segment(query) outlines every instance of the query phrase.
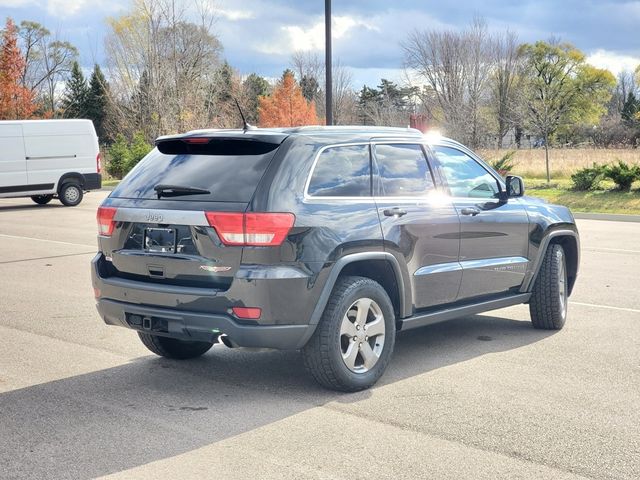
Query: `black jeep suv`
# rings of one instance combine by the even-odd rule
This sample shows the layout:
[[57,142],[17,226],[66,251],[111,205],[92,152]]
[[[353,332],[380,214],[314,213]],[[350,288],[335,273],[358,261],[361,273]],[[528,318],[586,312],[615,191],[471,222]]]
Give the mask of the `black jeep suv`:
[[155,148],[126,177],[98,209],[99,252],[92,262],[92,276],[98,310],[106,323],[135,329],[146,347],[160,356],[183,359],[203,355],[217,340],[229,346],[301,349],[307,368],[322,385],[336,390],[353,391],[367,388],[380,379],[392,355],[396,332],[520,303],[528,303],[534,328],[562,329],[567,315],[567,301],[576,280],[579,261],[579,236],[570,210],[524,196],[520,177],[503,178],[467,148],[451,140],[426,136],[413,129],[358,127],[304,127],[286,129],[210,130],[158,138]]

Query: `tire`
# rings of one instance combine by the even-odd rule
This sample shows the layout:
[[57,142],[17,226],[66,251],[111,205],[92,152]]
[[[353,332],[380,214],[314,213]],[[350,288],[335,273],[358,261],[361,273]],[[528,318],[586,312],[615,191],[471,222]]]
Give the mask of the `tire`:
[[532,324],[536,329],[557,330],[562,329],[566,321],[568,302],[566,259],[562,245],[553,244],[548,247],[535,283],[529,305]]
[[34,195],[36,196],[31,196],[32,201],[39,205],[43,205],[47,204],[53,199],[53,195]]
[[190,359],[198,357],[207,352],[213,345],[213,343],[194,341],[187,341],[149,334],[142,332],[138,332],[141,341],[150,351],[160,356],[173,359]]
[[74,206],[79,205],[83,198],[83,190],[81,186],[77,183],[73,182],[69,182],[62,185],[59,191],[58,195],[59,199],[63,205],[68,206]]
[[[396,331],[394,309],[388,295],[382,286],[369,278],[350,276],[340,278],[334,287],[322,317],[312,337],[302,350],[305,366],[317,381],[326,388],[339,391],[348,392],[363,390],[375,384],[385,371],[393,352]],[[361,336],[367,333],[368,328],[369,336]],[[364,312],[358,317],[360,311]]]

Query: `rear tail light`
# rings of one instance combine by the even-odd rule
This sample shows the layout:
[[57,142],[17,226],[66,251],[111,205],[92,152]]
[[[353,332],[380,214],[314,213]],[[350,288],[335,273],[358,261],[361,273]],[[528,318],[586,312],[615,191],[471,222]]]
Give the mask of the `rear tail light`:
[[115,225],[115,221],[114,219],[117,209],[112,207],[99,207],[97,213],[97,218],[99,235],[104,236],[111,236]]
[[98,174],[100,174],[102,169],[101,160],[101,156],[99,152],[96,157],[96,170]]
[[282,244],[295,221],[295,216],[290,213],[239,213],[205,212],[209,225],[215,229],[223,244],[231,246],[277,246]]

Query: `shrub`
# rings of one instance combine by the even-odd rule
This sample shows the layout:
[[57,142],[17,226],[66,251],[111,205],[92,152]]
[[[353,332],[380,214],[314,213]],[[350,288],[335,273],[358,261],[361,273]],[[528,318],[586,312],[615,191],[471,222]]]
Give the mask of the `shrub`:
[[500,175],[504,176],[512,171],[515,165],[514,157],[516,152],[514,149],[505,153],[502,157],[497,160],[491,161],[489,163]]
[[133,167],[152,150],[153,146],[148,143],[147,142],[143,133],[141,132],[136,132],[131,143],[129,147],[130,156],[126,166],[127,167],[126,172],[130,171]]
[[597,188],[601,180],[604,179],[606,167],[593,162],[593,167],[586,167],[578,170],[570,176],[573,183],[573,190],[584,191],[591,190]]
[[640,180],[640,165],[630,165],[625,162],[618,160],[617,164],[607,165],[604,170],[604,176],[612,180],[616,185],[619,190],[629,192],[634,181]]
[[131,143],[121,134],[117,135],[115,140],[108,151],[109,160],[106,166],[107,172],[112,176],[116,178],[121,178],[127,174],[141,159],[149,153],[153,147],[146,140],[142,132],[136,132]]
[[106,167],[107,172],[113,177],[118,178],[122,178],[127,171],[127,166],[130,161],[131,155],[126,138],[122,134],[118,134],[114,142],[108,150],[108,156],[109,158]]

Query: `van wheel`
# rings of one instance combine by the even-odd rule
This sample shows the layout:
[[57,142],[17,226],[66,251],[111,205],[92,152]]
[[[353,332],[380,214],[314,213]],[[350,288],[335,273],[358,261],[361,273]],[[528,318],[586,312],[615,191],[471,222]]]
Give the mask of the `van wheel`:
[[76,183],[65,183],[61,188],[58,195],[60,200],[63,205],[68,206],[76,206],[82,201],[83,197],[83,191],[80,185]]
[[329,389],[347,392],[359,391],[370,387],[382,376],[391,357],[395,341],[395,319],[393,306],[386,292],[382,286],[369,278],[350,276],[342,278],[337,282],[321,319],[314,334],[302,351],[305,365],[318,382]]
[[54,195],[37,195],[35,196],[31,196],[32,202],[33,200],[36,204],[43,205],[47,204],[52,200],[53,196]]
[[208,351],[214,343],[194,341],[187,341],[149,334],[142,332],[137,332],[143,344],[152,352],[160,356],[173,359],[189,359],[199,357]]
[[562,329],[566,321],[568,302],[568,288],[566,264],[564,251],[561,245],[552,244],[547,249],[535,283],[529,305],[531,320],[534,327],[538,329],[557,330]]

